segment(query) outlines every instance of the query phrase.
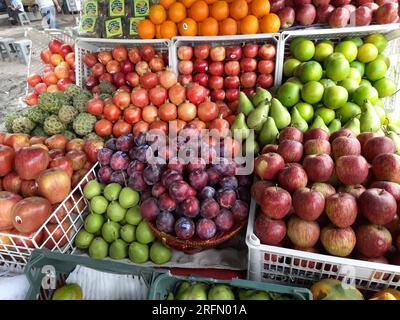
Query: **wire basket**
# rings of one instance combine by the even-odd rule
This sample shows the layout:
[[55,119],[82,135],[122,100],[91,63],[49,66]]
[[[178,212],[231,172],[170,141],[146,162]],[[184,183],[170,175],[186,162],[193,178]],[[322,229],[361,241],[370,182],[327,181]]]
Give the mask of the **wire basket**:
[[170,52],[171,41],[163,39],[140,40],[130,39],[110,39],[88,38],[77,38],[75,45],[76,79],[76,84],[82,87],[85,78],[90,75],[90,69],[83,62],[83,57],[85,53],[92,53],[97,52],[103,50],[110,50],[118,45],[124,45],[128,49],[134,47],[141,47],[146,44],[152,45],[154,49],[163,52],[168,52],[169,63],[171,63],[171,59]]
[[[29,236],[23,236],[11,233],[0,233],[0,264],[7,268],[14,268],[17,266],[24,266],[28,261],[34,249],[38,249],[45,248],[62,253],[70,253],[74,247],[74,238],[77,233],[83,226],[85,218],[87,214],[87,202],[83,194],[83,189],[87,182],[96,178],[95,171],[97,165],[94,165],[77,186],[71,192],[35,233]],[[49,229],[48,225],[50,222],[54,227],[54,229]]]

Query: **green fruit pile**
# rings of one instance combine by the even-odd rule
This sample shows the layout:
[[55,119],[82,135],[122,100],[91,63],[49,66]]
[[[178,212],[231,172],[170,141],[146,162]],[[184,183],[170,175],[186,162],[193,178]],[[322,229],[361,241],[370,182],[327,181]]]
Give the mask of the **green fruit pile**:
[[167,300],[293,300],[293,298],[288,295],[269,292],[249,289],[236,288],[225,284],[217,284],[210,286],[202,282],[197,282],[191,283],[187,281],[182,281],[178,286],[176,291],[168,294]]
[[27,111],[7,115],[5,121],[5,125],[8,132],[13,133],[20,133],[31,134],[37,136],[50,136],[56,134],[62,134],[70,140],[78,137],[86,139],[92,138],[101,139],[94,132],[94,127],[97,120],[96,117],[86,112],[86,102],[92,98],[92,94],[88,90],[83,90],[75,85],[69,85],[65,92],[42,93],[39,97],[37,106],[30,107]]
[[156,264],[163,264],[167,262],[171,259],[171,250],[156,240],[147,222],[142,219],[139,205],[140,199],[140,195],[137,191],[127,187],[122,188],[121,184],[112,183],[105,186],[93,179],[84,187],[83,191],[85,198],[89,201],[90,214],[85,218],[84,228],[77,235],[75,242],[76,246],[81,249],[87,249],[90,257],[97,259],[103,259],[108,256],[116,260],[128,258],[135,263],[144,263],[150,260]]

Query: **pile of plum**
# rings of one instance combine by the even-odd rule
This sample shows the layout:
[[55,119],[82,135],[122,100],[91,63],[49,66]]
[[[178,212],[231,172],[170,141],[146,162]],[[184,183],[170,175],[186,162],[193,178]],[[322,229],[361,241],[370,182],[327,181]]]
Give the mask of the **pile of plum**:
[[[104,183],[114,182],[126,185],[141,192],[141,214],[145,220],[153,223],[159,231],[173,235],[180,239],[187,240],[192,239],[207,240],[231,230],[238,224],[247,221],[250,199],[250,188],[253,176],[235,175],[238,164],[233,159],[217,158],[209,164],[201,157],[184,161],[180,158],[168,156],[172,146],[168,145],[163,149],[154,152],[155,141],[150,141],[143,132],[135,136],[131,134],[109,139],[102,150],[98,154],[98,159],[101,166],[98,173],[99,180]],[[209,154],[213,154],[218,146],[223,148],[219,142],[212,145],[207,142],[206,147],[202,138],[203,147],[208,148]],[[166,159],[165,163],[155,163],[149,159],[157,153]],[[175,146],[178,150],[184,146],[188,139],[180,138]],[[197,129],[191,128],[190,139],[196,134],[200,140],[201,133]]]

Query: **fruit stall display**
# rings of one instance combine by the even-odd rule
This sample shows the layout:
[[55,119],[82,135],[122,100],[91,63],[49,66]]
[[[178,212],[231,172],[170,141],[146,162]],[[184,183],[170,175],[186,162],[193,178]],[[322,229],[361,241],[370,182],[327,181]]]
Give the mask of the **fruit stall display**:
[[295,26],[306,27],[315,24],[320,27],[327,26],[334,28],[342,28],[348,26],[365,26],[372,23],[383,24],[397,23],[399,19],[397,1],[389,2],[380,0],[376,1],[362,0],[353,1],[349,0],[258,0],[235,0],[231,1],[215,0],[164,0],[151,6],[148,18],[141,21],[138,25],[138,34],[141,39],[165,38],[169,39],[178,35],[191,37],[200,36],[230,36],[242,34],[274,33]]
[[0,259],[5,263],[25,264],[34,248],[46,248],[63,252],[69,250],[76,232],[82,226],[84,213],[87,206],[80,191],[78,184],[83,180],[82,184],[95,178],[93,165],[96,161],[96,154],[99,146],[97,141],[67,140],[63,135],[55,135],[48,138],[42,137],[30,137],[24,134],[1,134],[0,149],[1,164],[0,177],[0,213],[1,219],[0,234],[1,238]]

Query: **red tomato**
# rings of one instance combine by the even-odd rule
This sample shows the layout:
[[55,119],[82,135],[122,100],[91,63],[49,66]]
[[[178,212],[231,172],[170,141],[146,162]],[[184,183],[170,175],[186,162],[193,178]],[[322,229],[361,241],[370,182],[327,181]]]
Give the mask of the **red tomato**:
[[134,106],[130,106],[130,107],[124,110],[124,119],[127,123],[132,124],[134,124],[138,122],[142,119],[142,112],[141,108]]
[[123,120],[118,120],[114,125],[113,129],[113,133],[115,137],[118,137],[122,135],[130,133],[132,130],[132,126],[128,123]]
[[111,103],[112,104],[106,104],[105,108],[104,106],[103,112],[104,118],[110,121],[114,122],[118,120],[119,120],[120,117],[122,112],[121,111],[116,105]]
[[101,137],[106,137],[111,135],[113,131],[113,125],[111,121],[104,119],[100,119],[102,120],[97,121],[95,125],[95,133]]

